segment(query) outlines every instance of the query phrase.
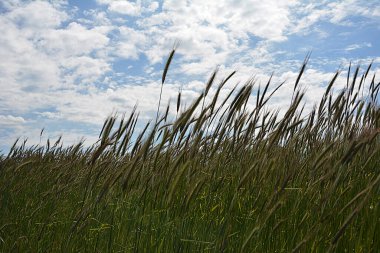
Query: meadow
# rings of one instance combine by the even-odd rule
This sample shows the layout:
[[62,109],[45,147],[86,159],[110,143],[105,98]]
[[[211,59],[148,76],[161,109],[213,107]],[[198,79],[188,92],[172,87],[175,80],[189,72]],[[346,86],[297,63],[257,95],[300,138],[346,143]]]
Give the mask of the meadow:
[[[89,148],[80,143],[68,147],[62,145],[61,139],[49,141],[43,145],[28,146],[26,142],[17,141],[8,154],[0,155],[0,252],[378,252],[380,247],[380,113],[378,93],[380,86],[375,77],[369,75],[371,65],[364,69],[349,67],[346,87],[336,92],[334,88],[339,72],[332,76],[320,101],[310,112],[305,113],[303,107],[304,91],[299,84],[306,67],[306,60],[294,85],[290,104],[281,115],[278,110],[269,109],[268,105],[282,83],[274,88],[271,80],[260,87],[253,79],[235,88],[224,98],[219,93],[235,72],[217,84],[215,71],[205,85],[204,91],[181,111],[181,92],[174,105],[178,115],[174,118],[168,117],[170,109],[157,111],[157,116],[141,129],[135,126],[140,123],[137,108],[125,117],[110,116],[105,122],[99,136],[99,141]],[[163,72],[162,81],[163,86],[175,51],[170,54]],[[204,99],[212,88],[216,91],[211,100]],[[255,104],[253,109],[247,105],[249,101]]]

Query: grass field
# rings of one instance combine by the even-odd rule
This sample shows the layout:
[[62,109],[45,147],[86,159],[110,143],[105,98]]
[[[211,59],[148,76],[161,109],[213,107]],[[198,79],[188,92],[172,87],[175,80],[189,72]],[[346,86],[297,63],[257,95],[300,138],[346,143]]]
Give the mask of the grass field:
[[[178,95],[176,107],[178,114],[174,120],[169,120],[168,111],[162,110],[141,132],[137,132],[138,114],[135,110],[126,118],[108,117],[101,131],[99,142],[88,148],[80,144],[64,148],[59,140],[51,140],[43,146],[28,146],[20,141],[0,158],[0,252],[379,252],[380,245],[380,114],[378,94],[380,83],[368,75],[369,69],[349,69],[346,88],[335,94],[331,94],[339,72],[331,80],[322,99],[311,112],[303,113],[303,93],[299,81],[305,69],[304,64],[295,84],[290,106],[282,117],[267,106],[278,87],[272,87],[271,80],[259,89],[253,81],[237,87],[225,98],[218,94],[233,73],[220,83],[215,83],[216,71],[205,86],[205,91],[184,110],[180,110],[182,95]],[[204,99],[211,87],[216,87],[216,93],[211,101]],[[162,82],[163,86],[174,50],[165,66]],[[253,96],[255,107],[250,110],[247,103]]]

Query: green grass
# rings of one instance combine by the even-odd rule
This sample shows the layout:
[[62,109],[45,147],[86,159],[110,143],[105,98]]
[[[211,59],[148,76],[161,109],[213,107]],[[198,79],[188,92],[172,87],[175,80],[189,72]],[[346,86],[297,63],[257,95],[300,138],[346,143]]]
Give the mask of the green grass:
[[[215,84],[216,71],[206,85],[205,91],[170,122],[167,112],[157,112],[157,118],[142,132],[135,132],[139,114],[133,111],[130,116],[119,120],[115,117],[107,118],[100,135],[99,142],[87,149],[80,144],[64,148],[60,141],[29,147],[24,143],[15,144],[9,154],[0,157],[0,252],[253,252],[377,252],[380,246],[380,113],[377,94],[380,84],[369,78],[369,89],[363,93],[368,71],[359,76],[360,69],[348,76],[346,89],[333,96],[331,87],[335,84],[336,76],[332,80],[319,104],[308,114],[302,113],[303,95],[298,83],[304,71],[303,66],[295,86],[291,104],[282,118],[267,106],[276,87],[270,87],[271,82],[257,90],[254,110],[248,110],[247,103],[256,84],[251,80],[227,97],[219,97],[219,91],[228,80]],[[216,91],[209,103],[204,99],[213,85]],[[163,86],[174,49],[162,77]],[[179,113],[181,99],[179,94],[177,109]]]

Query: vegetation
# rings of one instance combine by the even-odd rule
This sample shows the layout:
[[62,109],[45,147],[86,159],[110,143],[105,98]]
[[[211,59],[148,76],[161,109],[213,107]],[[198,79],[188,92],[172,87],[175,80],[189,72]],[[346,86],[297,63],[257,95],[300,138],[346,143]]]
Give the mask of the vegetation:
[[[332,93],[339,72],[332,78],[319,104],[310,112],[303,113],[302,101],[304,94],[298,84],[306,66],[306,60],[296,81],[290,106],[281,117],[278,111],[268,110],[268,102],[280,86],[272,88],[270,79],[264,87],[257,87],[252,79],[241,87],[237,86],[225,97],[220,97],[220,91],[234,72],[219,84],[215,84],[216,70],[211,76],[202,94],[189,106],[181,111],[181,92],[177,100],[177,117],[170,121],[168,105],[166,112],[157,112],[157,118],[146,125],[142,132],[137,132],[138,114],[135,110],[126,118],[109,117],[105,122],[100,134],[99,142],[87,149],[82,143],[64,148],[60,140],[41,146],[29,147],[24,143],[14,145],[8,155],[0,157],[0,252],[7,252],[274,252],[376,252],[380,247],[380,113],[377,96],[380,84],[368,76],[371,65],[363,72],[358,68],[354,71],[349,70],[346,87],[337,94]],[[174,49],[164,69],[163,84],[174,54]],[[255,92],[255,108],[249,110],[248,101]],[[217,88],[211,100],[205,98],[213,85]]]

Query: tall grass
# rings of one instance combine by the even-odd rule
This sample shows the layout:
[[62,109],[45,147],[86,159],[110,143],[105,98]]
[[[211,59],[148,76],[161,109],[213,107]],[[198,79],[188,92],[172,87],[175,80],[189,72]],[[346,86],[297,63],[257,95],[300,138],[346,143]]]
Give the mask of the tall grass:
[[[191,104],[180,112],[181,98],[179,93],[177,101],[177,117],[170,121],[169,110],[157,114],[156,120],[149,123],[139,133],[136,129],[140,117],[135,108],[126,118],[110,117],[105,121],[97,143],[86,149],[82,143],[64,148],[60,140],[41,146],[27,147],[25,143],[15,144],[7,156],[3,156],[0,161],[0,252],[7,252],[273,252],[376,252],[380,247],[380,138],[380,115],[378,95],[380,84],[368,76],[371,65],[361,75],[359,68],[348,74],[346,88],[336,94],[331,93],[339,73],[332,78],[321,100],[310,113],[305,114],[302,107],[304,94],[299,86],[306,64],[306,60],[297,79],[290,105],[282,116],[276,111],[266,109],[271,98],[281,85],[273,88],[271,78],[264,87],[258,87],[254,81],[248,81],[242,88],[237,86],[224,98],[219,93],[235,72],[219,83],[215,83],[217,72],[213,73],[204,90]],[[205,99],[212,85],[217,88],[212,100]],[[255,108],[249,110],[247,105],[255,90]],[[162,80],[163,86],[169,65],[174,55],[174,49],[166,66]],[[369,83],[369,90],[364,92],[365,82]]]

